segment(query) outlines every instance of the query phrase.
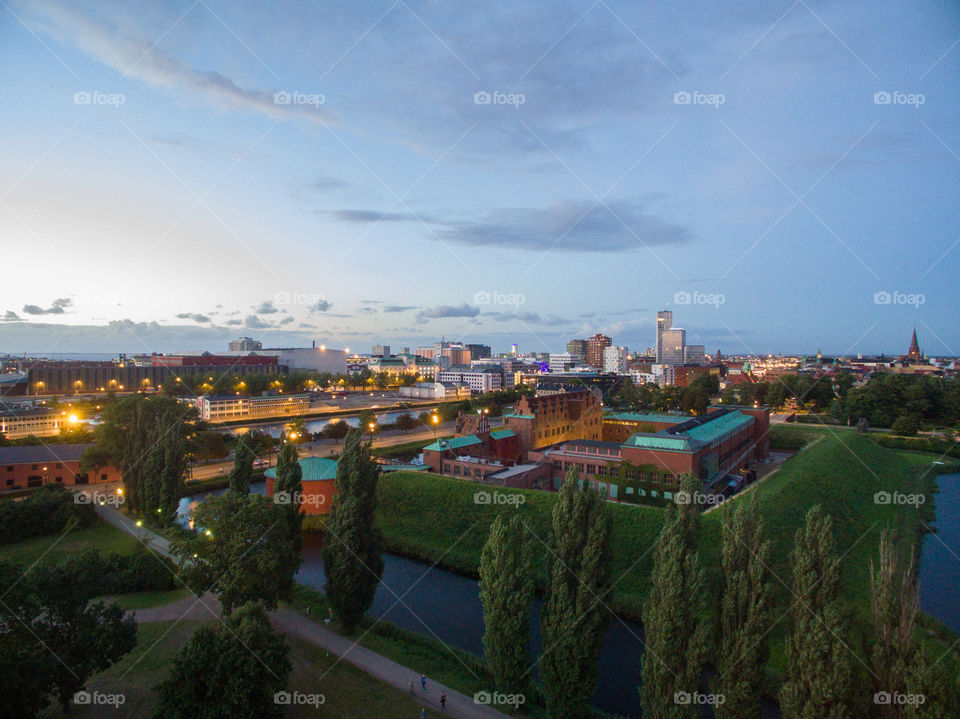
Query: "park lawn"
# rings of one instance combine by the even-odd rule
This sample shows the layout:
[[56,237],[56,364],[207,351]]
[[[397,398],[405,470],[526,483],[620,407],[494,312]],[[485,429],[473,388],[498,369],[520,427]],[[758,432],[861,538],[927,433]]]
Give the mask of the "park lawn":
[[42,558],[46,561],[56,561],[68,555],[88,549],[95,549],[102,553],[132,554],[140,544],[135,537],[97,518],[87,527],[69,531],[66,535],[54,534],[37,537],[13,544],[0,545],[0,560],[23,565],[30,565]]
[[135,592],[117,596],[112,598],[121,609],[128,610],[144,609],[166,605],[191,596],[191,592],[183,587],[169,590]]
[[[293,667],[288,683],[288,690],[309,694],[322,693],[327,701],[319,710],[311,705],[291,706],[286,713],[286,719],[313,718],[319,716],[333,716],[348,719],[372,717],[387,719],[408,719],[418,716],[419,706],[405,691],[395,689],[351,665],[296,637],[288,637]],[[153,688],[167,677],[175,654],[188,640],[192,633],[202,626],[217,624],[213,621],[166,621],[141,623],[138,627],[137,645],[133,650],[110,668],[92,677],[87,686],[88,691],[125,695],[124,704],[117,709],[109,706],[76,706],[68,716],[57,706],[48,706],[39,716],[43,719],[64,719],[69,716],[79,719],[119,719],[149,717],[155,713],[157,696]],[[428,710],[427,715],[433,719],[443,716],[439,711]]]

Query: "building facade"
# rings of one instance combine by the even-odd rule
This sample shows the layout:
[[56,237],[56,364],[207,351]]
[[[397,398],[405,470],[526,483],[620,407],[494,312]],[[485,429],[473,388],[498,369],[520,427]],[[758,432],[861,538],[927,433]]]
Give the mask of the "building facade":
[[664,362],[663,357],[663,333],[673,327],[673,312],[669,310],[657,311],[656,322],[656,340],[655,351],[656,349],[655,364],[661,364]]
[[212,422],[220,422],[241,419],[294,416],[305,414],[310,410],[310,398],[308,394],[274,395],[258,396],[216,395],[202,396],[198,398],[197,405],[201,419]]
[[601,403],[592,391],[585,389],[563,391],[554,394],[522,397],[516,404],[512,413],[504,415],[504,428],[516,432],[521,453],[526,459],[526,453],[536,448],[575,438],[601,439],[602,433]]
[[40,487],[47,484],[60,484],[68,486],[115,482],[121,480],[120,471],[111,466],[85,471],[80,470],[80,459],[85,450],[94,444],[67,444],[65,445],[44,445],[9,447],[0,447],[0,490],[6,491]]
[[66,418],[61,414],[51,409],[42,407],[26,407],[0,410],[0,434],[7,439],[19,439],[32,435],[39,437],[55,436],[59,434],[61,427],[65,426]]
[[612,339],[600,333],[599,332],[586,340],[586,363],[597,369],[603,369],[604,350],[612,344]]
[[605,373],[618,374],[627,374],[627,356],[628,352],[626,347],[612,346],[604,348],[603,355],[603,370]]

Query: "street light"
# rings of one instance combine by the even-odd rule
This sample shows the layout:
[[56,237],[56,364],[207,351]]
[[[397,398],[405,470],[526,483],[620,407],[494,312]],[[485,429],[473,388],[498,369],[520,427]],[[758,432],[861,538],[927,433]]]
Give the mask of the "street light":
[[437,436],[437,426],[440,419],[438,415],[434,414],[431,419],[433,426],[435,441]]

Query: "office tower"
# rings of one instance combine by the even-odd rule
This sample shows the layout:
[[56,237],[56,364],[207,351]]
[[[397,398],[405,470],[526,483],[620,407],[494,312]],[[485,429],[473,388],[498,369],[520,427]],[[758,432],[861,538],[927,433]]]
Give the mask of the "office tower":
[[249,337],[242,337],[237,340],[230,341],[229,346],[229,351],[234,352],[262,350],[262,342],[254,340]]
[[684,360],[685,330],[681,328],[671,328],[663,331],[661,337],[661,350],[659,360],[659,364],[672,365],[683,364]]
[[673,325],[673,312],[668,310],[657,312],[656,343],[656,363],[663,363],[663,333],[667,330],[671,329]]
[[586,340],[580,339],[573,339],[568,342],[566,348],[567,353],[569,353],[578,357],[580,361],[584,361],[586,357],[586,353],[587,345]]
[[603,370],[605,373],[620,374],[627,374],[627,356],[628,352],[626,347],[610,346],[603,349]]
[[391,357],[391,349],[389,345],[376,344],[372,348],[372,356],[379,357]]
[[695,364],[699,365],[705,363],[705,347],[702,345],[685,345],[684,350],[684,363],[689,364]]

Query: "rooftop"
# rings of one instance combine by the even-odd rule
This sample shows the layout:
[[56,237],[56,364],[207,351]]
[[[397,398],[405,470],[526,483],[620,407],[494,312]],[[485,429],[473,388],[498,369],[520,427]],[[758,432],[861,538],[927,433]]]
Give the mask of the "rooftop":
[[637,433],[628,438],[624,446],[692,452],[721,438],[728,433],[739,430],[754,423],[756,418],[735,410],[721,410],[688,420],[656,433]]
[[640,422],[659,423],[680,423],[690,418],[686,416],[671,414],[655,414],[631,412],[621,412],[607,415],[603,415],[605,419]]
[[12,464],[77,461],[86,449],[95,446],[92,442],[82,444],[45,444],[28,446],[0,447],[0,465]]
[[[308,457],[297,460],[302,469],[302,481],[316,481],[335,480],[337,469],[337,461],[332,459],[315,457]],[[272,467],[265,472],[265,476],[272,479],[276,479],[276,467]]]
[[483,443],[476,435],[465,435],[463,436],[438,440],[424,447],[424,450],[435,451],[443,451],[449,449],[457,449],[463,447],[471,446]]
[[504,439],[516,436],[515,430],[505,429],[500,430],[494,430],[490,432],[490,437],[496,440]]

